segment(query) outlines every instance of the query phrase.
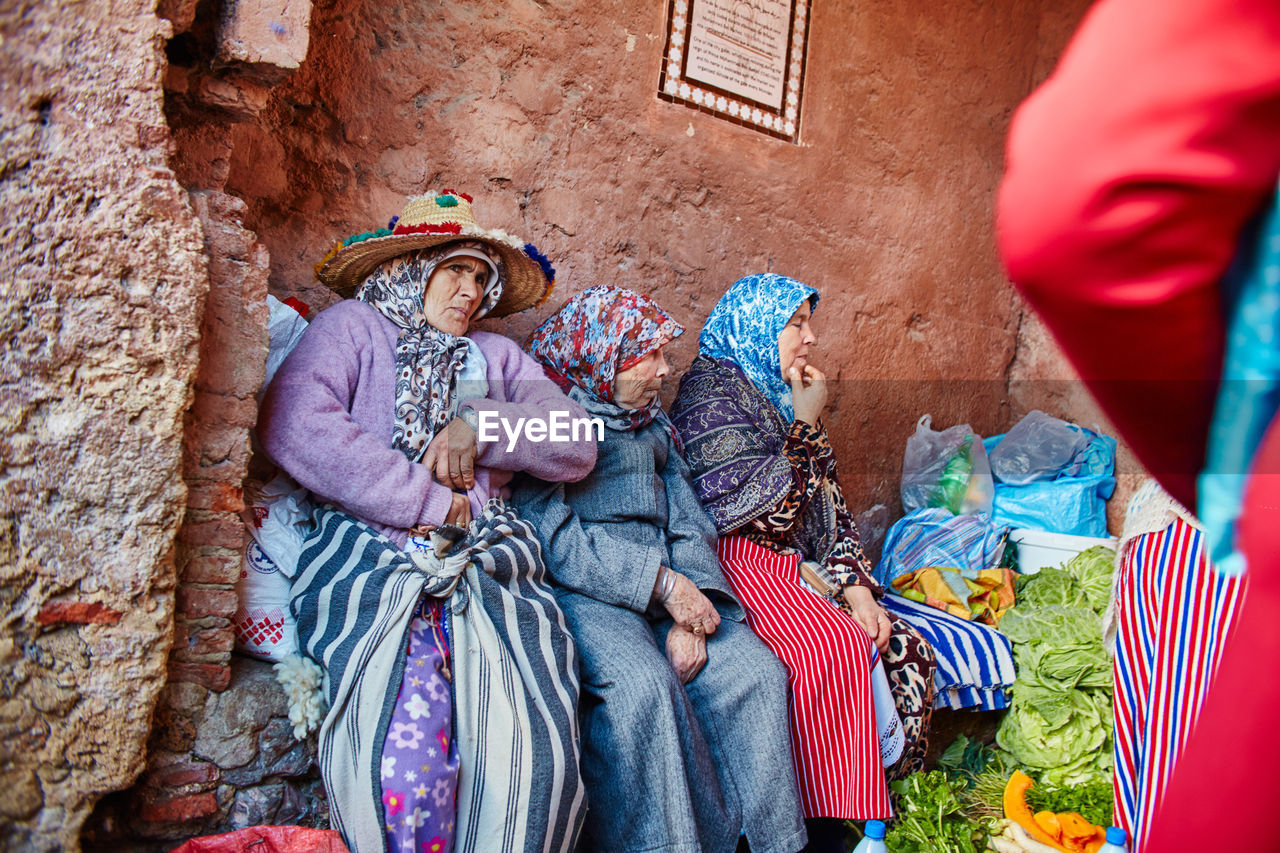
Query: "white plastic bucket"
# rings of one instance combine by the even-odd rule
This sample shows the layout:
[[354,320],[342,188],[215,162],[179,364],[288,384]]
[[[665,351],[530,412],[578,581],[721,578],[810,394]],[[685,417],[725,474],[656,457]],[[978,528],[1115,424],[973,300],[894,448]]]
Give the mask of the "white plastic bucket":
[[1101,538],[1080,536],[1027,529],[1015,529],[1010,532],[1009,541],[1016,544],[1019,570],[1026,574],[1034,574],[1044,567],[1058,567],[1086,549],[1098,545],[1102,545],[1115,549],[1118,540],[1113,537]]

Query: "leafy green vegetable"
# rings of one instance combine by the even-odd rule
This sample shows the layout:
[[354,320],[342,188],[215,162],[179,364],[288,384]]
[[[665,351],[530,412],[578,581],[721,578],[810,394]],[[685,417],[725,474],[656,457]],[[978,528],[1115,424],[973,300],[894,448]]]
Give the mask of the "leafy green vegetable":
[[937,765],[946,771],[948,778],[954,782],[958,782],[966,788],[972,786],[977,777],[998,757],[993,749],[980,741],[970,739],[965,734],[959,734],[956,739],[940,757]]
[[969,788],[960,797],[971,817],[983,818],[990,820],[1003,818],[1004,814],[1003,797],[1010,771],[998,755],[993,755],[993,759],[976,777]]
[[[1100,642],[1092,640],[1088,642],[1070,643],[1054,646],[1042,642],[1028,648],[1023,656],[1025,663],[1035,672],[1035,681],[1048,687],[1064,690],[1079,687],[1109,687],[1112,682],[1112,663]],[[1101,627],[1094,617],[1087,623],[1100,633]]]
[[1045,567],[1026,581],[1015,606],[1034,608],[1053,605],[1061,605],[1069,607],[1088,607],[1088,600],[1082,586],[1071,573],[1064,568]]
[[1065,570],[1073,576],[1082,589],[1090,607],[1100,613],[1105,610],[1110,598],[1115,555],[1113,550],[1104,546],[1094,546],[1080,553],[1064,566]]
[[1102,644],[1101,613],[1107,604],[1114,555],[1110,549],[1100,546],[1086,550],[1060,568],[1045,568],[1021,584],[1017,603],[1001,620],[1000,629],[1013,643],[1018,676],[1012,692],[1012,704],[996,735],[996,746],[1014,762],[1051,784],[1067,785],[1088,783],[1106,777],[1111,768],[1111,707],[1112,663]]
[[1000,630],[1015,643],[1035,643],[1052,639],[1054,648],[1086,648],[1101,644],[1101,621],[1098,613],[1087,607],[1059,605],[1033,605],[1026,602],[1019,602],[1001,619]]
[[1034,811],[1049,810],[1056,812],[1072,811],[1078,813],[1095,825],[1106,827],[1114,824],[1113,797],[1113,787],[1110,777],[1094,779],[1080,784],[1062,786],[1049,783],[1037,784],[1027,792],[1026,800]]
[[972,742],[966,735],[960,734],[956,739],[941,755],[938,762],[939,766],[951,769],[958,767],[962,761],[967,750]]
[[943,771],[936,770],[917,774],[889,784],[896,797],[896,818],[885,839],[887,847],[895,853],[976,853],[985,842],[982,830],[970,822],[957,791],[964,786],[949,780]]
[[1100,771],[1108,771],[1111,765],[1110,731],[1111,725],[1110,701],[1105,697],[1094,697],[1084,690],[1048,690],[1032,685],[1014,683],[1013,705],[997,733],[996,742],[1001,749],[1009,753],[1018,765],[1034,769],[1041,777],[1057,783],[1070,784],[1088,781]]

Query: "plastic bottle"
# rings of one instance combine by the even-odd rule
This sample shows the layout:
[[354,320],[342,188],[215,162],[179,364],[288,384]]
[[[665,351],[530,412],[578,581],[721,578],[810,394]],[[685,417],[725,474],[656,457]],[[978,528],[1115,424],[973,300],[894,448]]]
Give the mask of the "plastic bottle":
[[973,435],[969,434],[947,462],[940,476],[933,505],[948,508],[953,514],[959,512],[967,490],[972,469],[971,450]]
[[1106,829],[1106,842],[1095,853],[1129,853],[1129,849],[1127,845],[1127,832],[1122,828],[1112,826]]
[[864,837],[854,849],[853,853],[888,853],[884,840],[886,829],[884,822],[877,820],[868,820],[864,827]]

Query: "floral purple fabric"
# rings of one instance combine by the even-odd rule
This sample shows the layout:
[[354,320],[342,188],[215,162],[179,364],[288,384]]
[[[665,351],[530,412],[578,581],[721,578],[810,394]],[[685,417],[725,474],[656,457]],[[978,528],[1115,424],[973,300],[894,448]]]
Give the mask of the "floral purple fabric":
[[438,599],[426,598],[410,625],[406,666],[382,751],[381,773],[386,836],[390,853],[450,853],[455,835],[455,803],[459,769],[459,754],[452,740],[452,706],[448,644],[444,626],[448,617]]
[[[645,410],[625,411],[613,404],[615,376],[683,333],[684,328],[647,295],[607,285],[596,285],[574,296],[532,333],[524,348],[542,364],[549,376],[593,414],[599,414],[613,429],[636,429],[654,420],[662,409],[657,399]],[[580,389],[586,395],[575,394],[572,389]]]

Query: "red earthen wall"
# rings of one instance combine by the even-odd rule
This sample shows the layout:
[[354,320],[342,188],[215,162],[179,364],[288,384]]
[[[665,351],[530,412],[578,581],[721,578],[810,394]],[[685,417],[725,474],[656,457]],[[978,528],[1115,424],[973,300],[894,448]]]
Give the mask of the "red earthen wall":
[[221,189],[248,201],[245,223],[271,251],[271,290],[323,308],[332,298],[313,278],[311,266],[337,238],[384,225],[408,194],[449,186],[475,194],[480,217],[529,238],[550,255],[561,274],[552,304],[491,326],[520,339],[561,299],[594,283],[609,282],[651,292],[691,330],[674,348],[681,369],[692,359],[701,322],[727,284],[745,273],[776,270],[807,280],[824,292],[816,326],[822,345],[822,367],[839,382],[830,419],[851,504],[894,506],[903,444],[918,416],[931,411],[936,426],[968,420],[982,434],[1007,428],[1014,413],[1006,394],[1022,310],[1007,286],[992,245],[992,195],[1001,170],[1003,135],[1013,107],[1048,70],[1085,3],[816,3],[812,13],[800,145],[781,142],[655,97],[663,44],[665,3],[376,4],[337,0],[314,7],[307,61],[274,91],[259,120],[217,135],[207,126],[178,130],[178,172],[189,186]]

